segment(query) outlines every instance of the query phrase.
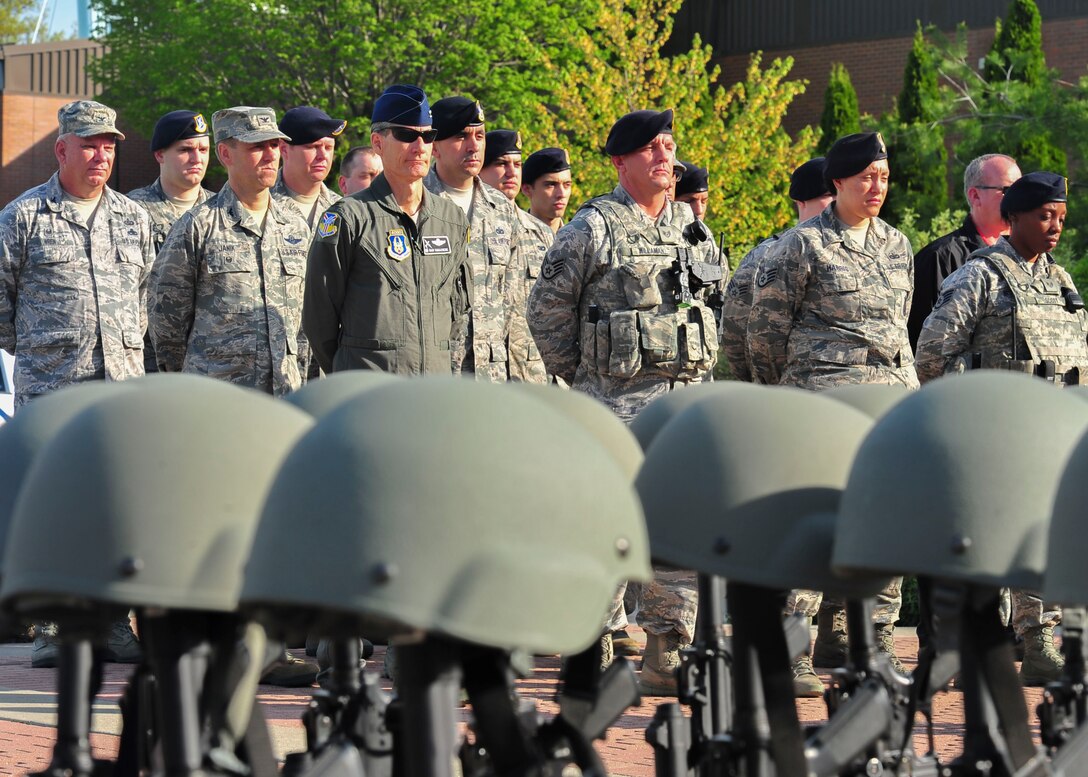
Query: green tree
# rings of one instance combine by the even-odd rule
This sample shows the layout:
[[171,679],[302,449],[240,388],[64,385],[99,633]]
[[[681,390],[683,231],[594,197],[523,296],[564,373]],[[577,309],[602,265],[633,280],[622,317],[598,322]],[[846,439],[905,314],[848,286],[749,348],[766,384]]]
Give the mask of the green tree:
[[987,81],[996,82],[1009,78],[1033,85],[1040,85],[1046,78],[1047,70],[1042,47],[1042,24],[1041,15],[1034,0],[1012,0],[1005,19],[996,26],[993,45],[987,57],[984,71]]
[[792,139],[780,125],[789,103],[806,88],[804,82],[787,79],[793,60],[774,60],[764,70],[759,54],[753,57],[742,81],[727,88],[720,83],[720,68],[712,63],[713,52],[696,35],[689,50],[669,57],[661,53],[672,32],[673,19],[683,0],[601,0],[596,17],[575,40],[577,65],[552,68],[554,86],[549,125],[542,123],[528,133],[530,147],[554,143],[570,149],[577,200],[609,191],[616,185],[616,172],[603,150],[609,128],[621,115],[636,109],[675,109],[674,129],[679,156],[709,168],[712,195],[707,221],[714,232],[723,234],[734,255],[790,222],[794,215],[786,195],[789,172],[811,155],[815,137],[808,128]]
[[840,63],[832,63],[829,80],[824,96],[824,106],[820,123],[821,135],[819,143],[819,151],[824,154],[839,137],[860,132],[860,119],[857,96],[846,67]]
[[940,101],[935,50],[927,41],[919,24],[905,68],[903,88],[898,97],[897,108],[885,123],[886,139],[889,145],[890,187],[883,217],[897,224],[909,208],[922,223],[927,223],[948,206],[947,164],[948,158],[943,127],[936,122]]
[[104,98],[145,134],[163,112],[181,107],[207,112],[238,104],[269,105],[279,110],[308,103],[349,119],[349,140],[368,138],[368,121],[375,99],[390,83],[405,82],[423,85],[432,100],[457,92],[482,100],[489,118],[514,125],[530,123],[543,113],[550,86],[542,76],[543,59],[563,64],[573,50],[568,46],[586,15],[576,0],[467,0],[451,5],[419,0],[225,0],[193,3],[181,0],[94,0],[107,53],[92,66],[93,75],[104,87]]
[[35,4],[34,0],[0,0],[0,43],[26,43],[35,26],[35,19],[33,15]]

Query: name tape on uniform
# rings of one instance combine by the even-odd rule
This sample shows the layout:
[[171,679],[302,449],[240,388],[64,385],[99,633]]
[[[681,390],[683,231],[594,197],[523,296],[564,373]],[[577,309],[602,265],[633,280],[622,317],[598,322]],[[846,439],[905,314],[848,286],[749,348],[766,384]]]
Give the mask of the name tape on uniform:
[[441,236],[423,236],[423,255],[447,254],[451,253],[450,241],[448,236],[443,235]]

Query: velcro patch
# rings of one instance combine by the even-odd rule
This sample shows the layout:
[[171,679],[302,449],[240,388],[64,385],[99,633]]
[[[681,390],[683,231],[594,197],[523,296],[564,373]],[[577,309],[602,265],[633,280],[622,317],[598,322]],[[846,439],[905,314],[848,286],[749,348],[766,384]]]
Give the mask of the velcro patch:
[[336,235],[338,231],[338,227],[339,215],[335,213],[325,212],[321,217],[317,230],[318,236],[322,238],[327,238]]
[[450,241],[448,236],[443,235],[439,236],[422,236],[422,242],[424,255],[447,254],[451,253]]

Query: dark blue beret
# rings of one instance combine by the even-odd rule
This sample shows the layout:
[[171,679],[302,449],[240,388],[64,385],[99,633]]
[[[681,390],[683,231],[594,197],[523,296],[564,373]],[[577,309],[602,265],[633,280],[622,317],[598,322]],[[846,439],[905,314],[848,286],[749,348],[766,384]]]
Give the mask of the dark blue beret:
[[486,133],[485,148],[483,163],[485,167],[501,157],[515,154],[521,157],[522,151],[522,140],[519,132],[511,130],[494,130]]
[[286,111],[279,123],[279,130],[292,139],[287,142],[291,145],[300,145],[310,143],[326,137],[337,137],[343,132],[347,124],[345,120],[333,119],[325,112],[317,108],[309,106],[299,106]]
[[478,126],[484,124],[484,113],[480,103],[461,96],[442,98],[433,105],[433,128],[439,132],[435,140],[444,140],[460,132],[469,126]]
[[396,84],[387,88],[376,100],[371,120],[372,124],[387,123],[406,126],[427,127],[432,126],[432,112],[425,92],[419,86],[400,84]]
[[708,182],[709,174],[707,169],[688,161],[682,161],[681,164],[686,168],[676,186],[676,196],[708,191]]
[[807,161],[794,170],[790,177],[789,196],[793,201],[804,202],[832,193],[824,177],[825,157],[817,157]]
[[673,111],[669,109],[660,113],[648,110],[640,110],[629,113],[617,120],[610,130],[605,145],[605,153],[611,156],[621,156],[646,146],[659,134],[672,134]]
[[1063,176],[1049,172],[1034,172],[1023,176],[1013,183],[1005,192],[1000,208],[1002,215],[1031,211],[1047,203],[1067,201],[1067,182]]
[[152,152],[164,149],[181,140],[209,135],[209,126],[202,114],[184,110],[177,110],[164,115],[156,122],[151,141],[151,148]]
[[833,190],[832,180],[847,178],[857,175],[875,161],[888,158],[886,146],[879,132],[851,134],[838,139],[826,153],[824,177],[829,190]]
[[570,169],[569,156],[565,150],[557,147],[548,147],[535,152],[524,161],[522,182],[526,184],[532,184],[539,178],[546,174]]

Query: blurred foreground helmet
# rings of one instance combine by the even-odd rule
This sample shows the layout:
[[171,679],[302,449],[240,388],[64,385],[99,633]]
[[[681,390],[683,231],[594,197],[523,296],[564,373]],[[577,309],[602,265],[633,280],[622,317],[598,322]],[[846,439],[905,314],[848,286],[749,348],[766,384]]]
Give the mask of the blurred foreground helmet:
[[299,389],[287,395],[284,399],[315,418],[321,417],[351,398],[362,392],[401,379],[393,374],[376,370],[346,370],[333,373],[321,379],[309,381]]
[[[36,456],[69,420],[90,405],[104,398],[116,396],[118,392],[130,390],[134,382],[102,382],[96,381],[78,384],[55,391],[26,405],[8,422],[0,427],[0,564],[17,499],[23,482]],[[67,473],[57,475],[56,484],[62,484],[67,478]],[[0,565],[0,576],[4,570]]]
[[725,392],[731,393],[740,392],[765,391],[766,387],[735,381],[723,381],[725,382],[701,383],[675,391],[671,391],[655,399],[639,412],[630,425],[631,430],[640,443],[644,452],[648,450],[650,444],[669,421],[685,409],[708,395],[715,395]]
[[[613,456],[574,420],[522,392],[458,379],[430,378],[399,382],[364,392],[320,419],[291,452],[271,492],[256,536],[242,598],[267,624],[296,616],[300,610],[321,610],[326,614],[316,627],[326,633],[394,633],[421,630],[494,647],[570,653],[586,648],[597,637],[617,583],[625,579],[649,579],[649,552],[641,512],[633,487]],[[311,529],[284,542],[282,537],[301,521]]]
[[224,611],[235,610],[242,574],[256,522],[270,483],[290,447],[312,423],[310,417],[287,404],[220,381],[188,375],[160,375],[89,405],[73,417],[39,453],[26,477],[16,508],[6,550],[2,600],[20,609],[40,608],[46,612],[59,601]]
[[675,416],[658,434],[648,452],[636,484],[643,502],[654,560],[768,588],[809,588],[849,597],[868,597],[880,591],[887,579],[845,581],[830,573],[830,563],[838,503],[856,450],[873,423],[869,417],[845,404],[811,392],[782,388],[753,388],[706,395]]
[[575,421],[596,438],[601,445],[611,452],[632,482],[635,478],[643,460],[643,453],[638,441],[627,426],[610,410],[602,403],[583,393],[540,384],[517,383],[509,385],[544,402]]
[[1085,561],[1085,511],[1088,504],[1088,433],[1080,439],[1069,458],[1059,484],[1050,525],[1046,571],[1043,592],[1045,601],[1076,606],[1088,605],[1088,566]]
[[823,391],[822,395],[844,403],[864,413],[873,419],[878,419],[911,393],[906,387],[900,384],[842,384]]
[[1040,590],[1046,563],[1047,533],[1059,479],[1070,454],[1088,425],[1088,404],[1071,392],[1059,391],[1037,378],[998,371],[978,371],[934,381],[896,405],[878,421],[858,452],[842,502],[834,555],[836,568],[900,574],[917,574],[978,584]]

